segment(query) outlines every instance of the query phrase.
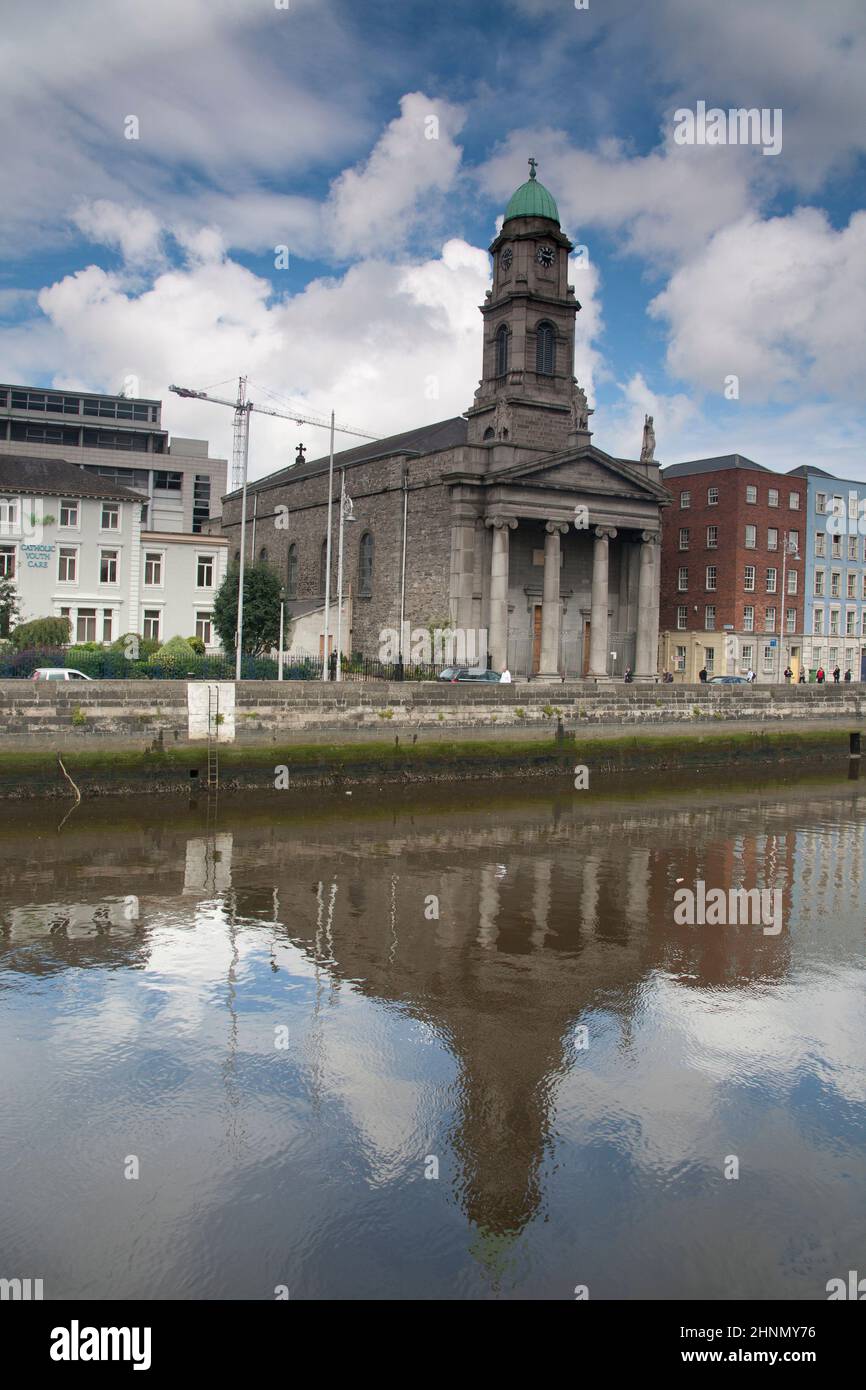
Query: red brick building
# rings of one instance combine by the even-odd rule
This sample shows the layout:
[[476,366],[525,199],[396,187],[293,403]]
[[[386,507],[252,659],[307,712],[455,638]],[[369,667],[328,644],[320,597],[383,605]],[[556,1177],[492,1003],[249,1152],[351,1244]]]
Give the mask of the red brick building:
[[662,481],[673,497],[672,506],[663,513],[660,602],[660,666],[681,682],[695,682],[702,667],[711,675],[742,674],[753,668],[758,681],[776,682],[789,664],[797,677],[803,653],[804,547],[806,540],[806,483],[802,477],[773,472],[738,454],[674,464],[662,472]]

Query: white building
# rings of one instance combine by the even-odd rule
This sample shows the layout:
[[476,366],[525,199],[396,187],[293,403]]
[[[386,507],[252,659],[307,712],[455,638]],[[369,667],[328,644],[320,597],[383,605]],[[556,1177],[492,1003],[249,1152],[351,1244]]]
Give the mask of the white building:
[[110,642],[129,632],[164,641],[174,636],[200,636],[210,651],[220,650],[212,620],[214,597],[227,568],[227,540],[213,534],[144,529],[152,501],[104,476],[63,459],[20,456],[0,451],[0,574],[15,578],[21,621],[48,616],[69,616],[72,641]]

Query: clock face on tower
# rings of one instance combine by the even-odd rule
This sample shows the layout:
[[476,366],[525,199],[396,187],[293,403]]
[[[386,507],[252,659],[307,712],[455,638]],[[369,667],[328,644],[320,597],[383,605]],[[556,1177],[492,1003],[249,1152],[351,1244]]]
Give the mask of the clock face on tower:
[[507,247],[501,252],[500,259],[500,263],[503,270],[507,272],[510,268],[513,260],[513,253],[512,248]]
[[537,263],[541,266],[548,268],[553,266],[555,258],[555,253],[553,248],[547,245],[543,245],[538,247],[535,258]]

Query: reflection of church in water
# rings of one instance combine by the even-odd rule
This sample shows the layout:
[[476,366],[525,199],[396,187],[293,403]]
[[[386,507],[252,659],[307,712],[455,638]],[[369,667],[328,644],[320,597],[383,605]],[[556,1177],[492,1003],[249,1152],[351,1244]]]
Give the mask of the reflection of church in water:
[[[429,1028],[452,1055],[457,1070],[449,1102],[454,1116],[441,1175],[488,1250],[509,1242],[544,1209],[545,1166],[552,1151],[559,1083],[582,1066],[575,1029],[602,1014],[614,1047],[631,1047],[642,993],[651,975],[662,971],[673,988],[742,990],[761,980],[768,989],[787,977],[795,944],[832,917],[842,952],[848,915],[860,931],[857,900],[863,869],[863,827],[855,795],[815,795],[826,816],[839,824],[831,859],[811,832],[802,833],[801,805],[763,796],[706,807],[682,790],[664,803],[553,801],[548,791],[511,809],[502,801],[493,826],[482,795],[463,789],[460,811],[403,810],[381,817],[359,807],[315,821],[293,819],[205,836],[166,829],[110,841],[115,878],[98,862],[90,879],[78,860],[65,868],[59,841],[57,863],[44,866],[43,914],[34,907],[4,915],[0,967],[40,973],[91,965],[144,965],[149,931],[166,912],[195,930],[197,902],[218,901],[227,932],[248,963],[258,937],[264,959],[290,976],[298,949],[335,999],[345,990],[382,1001]],[[784,923],[797,919],[797,934],[772,938],[746,925],[717,932],[673,925],[673,892],[678,881],[782,889]],[[136,896],[139,917],[84,931],[85,908],[65,911],[74,926],[57,933],[58,905],[85,882],[103,900],[113,892]],[[261,1011],[260,983],[250,974],[236,977],[224,997],[242,1014],[246,978]],[[10,888],[27,857],[9,845]],[[370,1102],[387,1108],[387,1075]],[[413,1076],[411,1055],[402,1060],[403,1076]],[[433,894],[439,916],[424,913]],[[413,1080],[419,1094],[426,1084],[422,1073]],[[419,1173],[428,1147],[417,1153]]]

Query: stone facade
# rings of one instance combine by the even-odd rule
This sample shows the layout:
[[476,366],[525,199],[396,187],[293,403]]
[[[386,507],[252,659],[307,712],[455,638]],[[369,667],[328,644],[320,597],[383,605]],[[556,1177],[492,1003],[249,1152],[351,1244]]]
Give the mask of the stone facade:
[[[569,239],[561,232],[553,199],[542,189],[549,216],[526,215],[519,209],[533,204],[535,172],[512,200],[501,231],[491,246],[494,282],[481,308],[483,321],[482,378],[466,415],[340,453],[334,458],[331,600],[336,598],[338,504],[342,469],[356,520],[345,528],[344,587],[352,597],[351,649],[373,657],[381,650],[383,632],[450,626],[473,636],[486,632],[488,660],[496,668],[550,680],[566,675],[604,680],[630,666],[638,679],[652,680],[657,673],[660,515],[669,500],[654,459],[618,460],[593,445],[586,397],[573,376],[575,317],[580,307],[568,282]],[[250,485],[247,495],[247,559],[266,559],[288,584],[290,602],[324,598],[323,546],[327,530],[328,459],[301,462]],[[224,499],[222,523],[232,557],[239,553],[241,493]]]

